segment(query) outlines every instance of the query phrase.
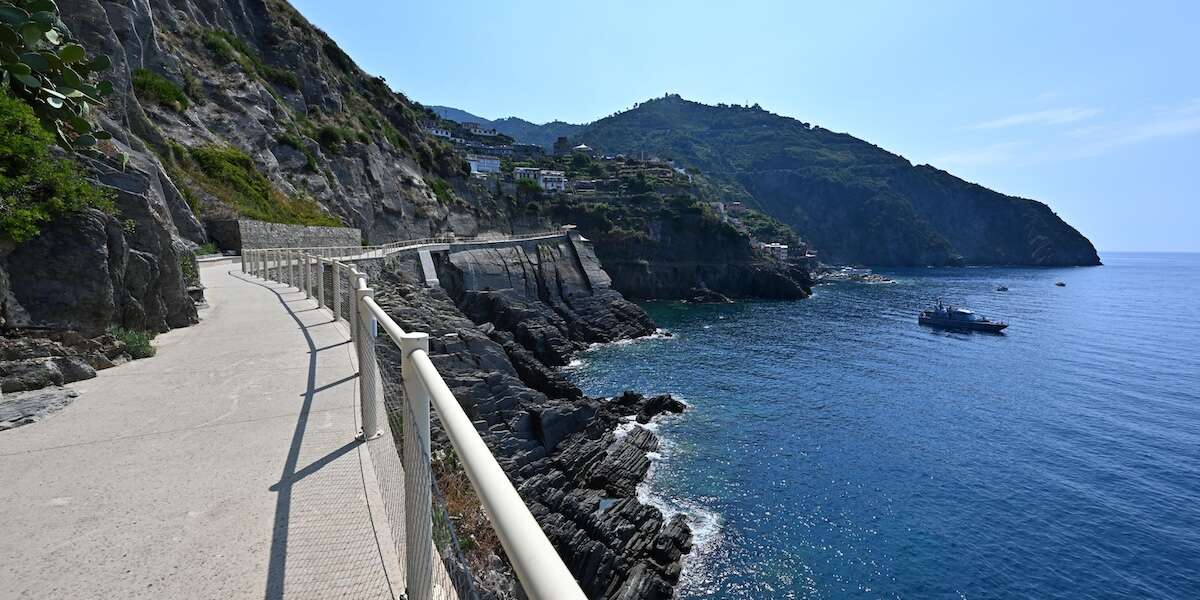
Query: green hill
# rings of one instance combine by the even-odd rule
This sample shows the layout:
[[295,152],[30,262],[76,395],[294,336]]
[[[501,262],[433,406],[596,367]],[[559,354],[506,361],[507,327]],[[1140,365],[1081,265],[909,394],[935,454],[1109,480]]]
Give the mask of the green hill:
[[581,141],[605,153],[645,153],[673,159],[684,166],[698,167],[719,186],[726,201],[739,200],[793,226],[802,236],[810,240],[826,262],[887,266],[960,264],[1099,265],[1095,249],[1087,239],[1040,202],[1001,194],[926,165],[914,166],[904,158],[862,140],[753,107],[705,105],[669,95],[587,125],[572,141]]

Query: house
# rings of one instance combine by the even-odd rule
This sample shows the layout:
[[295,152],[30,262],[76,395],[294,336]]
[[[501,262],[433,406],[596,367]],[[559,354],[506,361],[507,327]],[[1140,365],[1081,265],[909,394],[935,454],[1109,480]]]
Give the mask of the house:
[[746,210],[745,206],[740,202],[732,202],[727,204],[726,205],[726,211],[728,215],[737,217],[745,214]]
[[427,124],[421,128],[427,133],[434,136],[448,139],[452,138],[452,134],[450,130],[447,129],[434,124]]
[[551,192],[565,191],[566,187],[567,179],[563,171],[542,170],[538,177],[538,181],[539,185],[544,191]]
[[499,135],[495,129],[489,129],[484,127],[478,123],[472,122],[467,122],[460,124],[470,133],[479,136],[487,136],[489,137]]
[[589,157],[594,156],[594,150],[589,146],[585,144],[580,144],[575,146],[571,149],[572,153],[580,153],[589,156]]
[[789,253],[789,249],[788,245],[777,243],[764,243],[759,247],[768,255],[780,261],[787,261]]
[[540,169],[533,167],[515,167],[513,172],[514,179],[518,182],[525,180],[537,182],[539,179]]
[[485,155],[467,154],[467,160],[473,173],[499,173],[501,166],[500,158],[493,156]]

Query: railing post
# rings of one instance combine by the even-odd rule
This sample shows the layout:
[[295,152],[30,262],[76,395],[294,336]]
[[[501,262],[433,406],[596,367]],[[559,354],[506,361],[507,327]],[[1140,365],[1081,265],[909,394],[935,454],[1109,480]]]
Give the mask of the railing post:
[[362,428],[361,439],[365,441],[378,437],[381,433],[376,416],[378,399],[376,394],[375,383],[378,377],[376,359],[374,317],[364,303],[365,298],[373,296],[373,290],[363,287],[355,289],[355,311],[358,315],[357,322],[360,331],[355,343],[357,351],[359,370],[360,404]]
[[324,270],[324,258],[318,258],[316,265],[318,304],[321,307],[327,307],[325,299]]
[[341,319],[341,295],[338,290],[341,274],[341,266],[336,262],[331,265],[332,269],[331,274],[331,290],[333,294],[333,302],[332,304],[335,322]]
[[306,251],[301,251],[302,261],[302,270],[301,281],[306,300],[307,299],[311,298],[311,258]]
[[431,460],[430,449],[430,397],[428,389],[422,381],[412,361],[412,353],[419,350],[428,353],[428,335],[424,333],[406,333],[399,341],[402,357],[402,378],[404,383],[406,410],[403,416],[403,456],[405,484],[405,539],[407,597],[411,600],[431,600],[433,565]]
[[351,340],[354,341],[359,337],[358,322],[358,311],[355,299],[356,295],[358,277],[358,272],[353,269],[347,268],[347,284],[349,287],[349,292],[346,299],[352,304],[346,309],[349,316],[349,327]]

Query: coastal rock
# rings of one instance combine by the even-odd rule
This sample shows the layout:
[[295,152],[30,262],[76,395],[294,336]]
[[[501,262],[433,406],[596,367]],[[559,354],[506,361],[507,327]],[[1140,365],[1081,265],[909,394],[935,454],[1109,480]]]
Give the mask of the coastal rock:
[[91,339],[73,331],[47,332],[41,331],[17,332],[0,338],[0,390],[7,392],[30,390],[92,378],[97,370],[108,368],[130,360],[123,344],[111,335],[104,334]]
[[[648,398],[631,392],[612,400],[588,399],[538,359],[539,352],[562,364],[590,339],[612,340],[618,333],[596,333],[609,319],[621,319],[615,332],[653,332],[653,323],[633,304],[624,309],[583,304],[586,295],[597,291],[582,284],[558,285],[572,278],[570,254],[539,254],[535,248],[502,257],[509,272],[524,271],[525,276],[491,280],[494,287],[510,281],[535,290],[528,294],[510,289],[473,290],[478,281],[463,276],[471,272],[464,261],[462,270],[444,265],[446,290],[421,286],[400,271],[384,270],[371,278],[379,305],[405,329],[430,333],[430,357],[566,563],[591,598],[641,597],[669,598],[680,571],[680,562],[690,544],[690,533],[682,520],[667,522],[658,509],[639,503],[635,490],[651,465],[645,454],[659,445],[652,431],[640,427],[619,438],[614,432],[618,425],[641,414],[648,416],[682,407],[667,397]],[[385,336],[376,347],[390,404],[401,395],[398,351]],[[476,581],[482,598],[507,598],[493,570]],[[444,448],[448,442],[434,421],[434,448]],[[532,319],[548,329],[539,336],[521,322]],[[621,297],[612,290],[599,288],[610,303]],[[553,255],[557,266],[533,261]],[[500,267],[494,254],[481,254]],[[562,272],[551,279],[536,274]]]
[[706,288],[691,288],[684,299],[685,302],[698,304],[709,303],[732,303],[732,300],[723,294]]

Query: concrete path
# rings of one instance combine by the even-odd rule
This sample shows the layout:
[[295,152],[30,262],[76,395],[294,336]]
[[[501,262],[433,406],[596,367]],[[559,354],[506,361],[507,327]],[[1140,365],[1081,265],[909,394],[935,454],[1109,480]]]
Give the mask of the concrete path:
[[0,434],[0,598],[199,598],[397,598],[403,590],[403,576],[366,447],[355,440],[358,420],[354,362],[344,323],[332,323],[329,314],[282,284],[265,284],[240,273],[237,265],[215,263],[201,267],[210,307],[201,311],[202,323],[157,337],[158,356],[100,372],[97,378],[72,385],[81,395],[72,405],[40,422]]

